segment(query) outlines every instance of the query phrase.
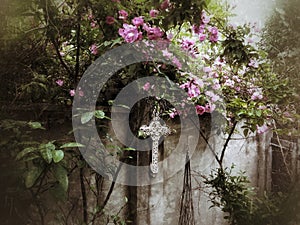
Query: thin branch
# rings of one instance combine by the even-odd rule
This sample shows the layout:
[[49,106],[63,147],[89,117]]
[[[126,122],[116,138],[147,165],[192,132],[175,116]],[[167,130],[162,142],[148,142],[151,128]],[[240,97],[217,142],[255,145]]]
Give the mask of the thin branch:
[[84,170],[83,166],[81,169],[80,167],[80,177],[81,191],[82,199],[83,215],[83,220],[84,224],[88,224],[88,220],[87,205],[87,199],[85,186],[84,181],[84,176],[83,171],[84,173],[83,168]]
[[223,147],[219,161],[219,163],[222,169],[222,165],[226,150],[227,147],[230,140],[231,140],[231,136],[232,136],[235,130],[237,123],[237,121],[234,122],[229,134]]
[[77,22],[76,39],[76,61],[75,68],[74,81],[74,85],[75,85],[79,76],[80,62],[80,43],[81,27],[80,23],[81,21],[81,15],[80,8],[79,10],[80,5],[78,5],[77,14]]

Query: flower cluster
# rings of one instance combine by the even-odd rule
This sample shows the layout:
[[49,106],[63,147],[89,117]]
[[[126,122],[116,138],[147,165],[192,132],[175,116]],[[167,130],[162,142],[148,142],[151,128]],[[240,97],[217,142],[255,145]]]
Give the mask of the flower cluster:
[[[224,47],[221,42],[226,40],[226,36],[221,32],[226,32],[243,33],[244,31],[235,32],[242,27],[228,24],[225,30],[220,30],[215,22],[214,18],[208,15],[206,11],[201,11],[201,18],[198,24],[192,24],[186,23],[176,31],[172,29],[165,31],[160,27],[153,24],[161,24],[153,21],[163,19],[159,16],[162,11],[168,11],[171,6],[169,0],[164,0],[159,9],[151,9],[147,15],[131,17],[125,10],[118,11],[118,18],[122,23],[122,27],[117,31],[126,43],[132,43],[143,40],[146,44],[148,40],[169,43],[179,47],[184,53],[188,53],[191,59],[186,60],[186,55],[182,57],[168,49],[168,44],[162,45],[160,49],[162,57],[177,67],[177,83],[179,87],[187,92],[187,99],[180,103],[179,109],[172,109],[168,112],[171,118],[185,113],[181,106],[189,102],[193,102],[195,106],[195,112],[200,115],[213,112],[219,110],[229,121],[244,118],[250,121],[260,132],[267,130],[262,126],[256,127],[255,120],[261,121],[259,117],[265,117],[269,113],[265,94],[260,81],[256,77],[264,61],[260,61],[259,56],[255,55],[251,55],[248,61],[233,65],[224,55]],[[245,31],[244,36],[241,40],[245,47],[253,48],[247,52],[256,51],[250,34]],[[225,107],[229,112],[224,112],[224,108],[218,109],[218,105],[221,104],[221,98],[229,107]],[[188,73],[181,71],[184,62],[192,70]],[[143,91],[151,91],[153,87],[147,82],[143,87]],[[107,18],[107,23],[112,24],[115,18]],[[256,108],[260,112],[252,114]]]

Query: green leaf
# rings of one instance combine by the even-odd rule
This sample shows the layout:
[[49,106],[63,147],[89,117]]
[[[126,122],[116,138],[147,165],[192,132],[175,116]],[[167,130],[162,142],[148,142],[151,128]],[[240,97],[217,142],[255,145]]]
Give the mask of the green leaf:
[[26,155],[30,153],[34,152],[38,149],[33,147],[29,147],[27,148],[26,148],[17,154],[16,159],[16,160],[20,160],[21,159]]
[[67,143],[61,146],[60,148],[72,148],[81,147],[85,147],[85,146],[79,143],[73,142],[69,142],[71,143]]
[[28,125],[33,129],[46,129],[40,124],[42,123],[36,122],[28,122]]
[[52,152],[52,157],[54,162],[57,163],[61,161],[64,157],[64,152],[61,150],[55,150],[53,151]]
[[105,118],[105,113],[101,110],[96,110],[94,115],[95,115],[96,118],[101,119]]
[[40,152],[44,160],[49,164],[52,162],[52,151],[56,150],[55,149],[55,145],[53,143],[49,142],[46,144],[41,144],[39,148],[40,148]]
[[58,163],[58,165],[54,167],[54,175],[58,182],[59,182],[59,185],[66,193],[68,189],[68,174],[66,169],[60,165]]
[[94,112],[85,112],[87,113],[83,113],[81,116],[81,123],[84,124],[88,122],[93,118],[94,114]]
[[135,151],[136,149],[135,148],[127,147],[128,148],[124,148],[121,150],[130,151]]
[[41,169],[43,168],[37,167],[32,167],[25,175],[25,184],[26,188],[30,188],[35,184],[37,180],[40,176],[43,170]]

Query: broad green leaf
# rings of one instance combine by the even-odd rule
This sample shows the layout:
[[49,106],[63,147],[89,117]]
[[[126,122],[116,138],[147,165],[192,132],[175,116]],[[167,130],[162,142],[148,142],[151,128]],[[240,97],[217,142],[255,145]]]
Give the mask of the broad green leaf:
[[33,147],[29,147],[27,148],[26,148],[17,154],[16,159],[16,160],[20,160],[21,159],[26,155],[30,153],[34,152],[38,149]]
[[64,157],[64,152],[61,150],[53,150],[52,153],[52,157],[54,162],[57,163],[61,161]]
[[95,117],[99,119],[101,119],[105,118],[105,113],[101,110],[96,110],[95,113]]
[[25,175],[25,184],[26,188],[30,188],[35,184],[37,180],[40,176],[43,170],[41,169],[43,168],[37,167],[32,167]]
[[71,143],[67,143],[61,146],[60,148],[72,148],[81,147],[85,147],[85,146],[79,143],[73,142],[69,142]]
[[40,124],[42,123],[36,122],[28,122],[28,124],[31,128],[36,129],[46,129]]
[[87,113],[83,113],[81,116],[81,123],[84,124],[88,122],[93,118],[94,114],[94,112],[85,112]]
[[52,162],[52,151],[55,150],[55,145],[50,142],[46,144],[41,144],[40,147],[40,152],[44,160],[49,164]]
[[54,175],[57,180],[59,183],[59,184],[65,192],[68,190],[68,175],[67,170],[63,167],[61,165],[57,164],[54,168]]

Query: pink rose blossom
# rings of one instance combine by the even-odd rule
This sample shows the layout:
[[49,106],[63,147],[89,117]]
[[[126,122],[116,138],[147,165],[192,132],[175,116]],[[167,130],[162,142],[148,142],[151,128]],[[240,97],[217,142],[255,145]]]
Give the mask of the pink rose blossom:
[[192,84],[188,87],[188,96],[191,98],[196,97],[200,95],[200,91],[198,87],[196,85]]
[[119,31],[119,35],[122,36],[127,43],[132,43],[136,41],[141,39],[142,37],[142,33],[138,31],[137,27],[132,25],[124,24],[123,23],[123,28],[120,28]]
[[265,124],[261,126],[256,125],[257,129],[257,133],[260,134],[262,134],[266,132],[267,130],[268,132],[269,127]]
[[201,106],[202,105],[198,105],[194,108],[196,108],[196,113],[200,115],[203,115],[206,111],[205,107]]
[[183,40],[181,42],[181,48],[184,50],[190,50],[192,47],[193,49],[193,47],[195,43],[196,42],[189,38],[183,38]]
[[144,24],[143,29],[146,30],[148,38],[150,39],[148,40],[155,40],[160,39],[163,35],[164,34],[161,30],[160,28],[156,27],[149,27],[148,25]]
[[158,16],[159,12],[158,10],[152,9],[152,11],[151,9],[149,13],[150,17],[155,18]]
[[119,10],[118,14],[119,12],[119,19],[123,20],[127,20],[128,14],[125,10]]
[[57,81],[56,79],[56,84],[59,86],[63,86],[64,82],[63,80],[59,79]]
[[205,25],[201,24],[200,26],[194,25],[192,26],[192,30],[195,34],[199,34],[198,35],[203,33],[205,28]]
[[148,82],[144,84],[146,85],[143,86],[143,90],[145,91],[149,91],[151,84]]
[[168,0],[164,0],[164,3],[163,1],[160,7],[162,10],[165,10],[169,8],[170,6],[170,1]]
[[133,19],[132,20],[133,25],[138,26],[142,26],[144,24],[144,20],[142,16],[138,17],[136,17]]
[[199,34],[199,38],[200,42],[203,42],[207,37],[207,35],[205,34]]
[[115,20],[115,18],[111,16],[107,16],[106,19],[106,23],[110,25],[114,24]]
[[70,96],[73,96],[71,97],[75,96],[75,90],[73,89],[69,91]]
[[89,49],[90,51],[93,55],[97,55],[98,53],[98,48],[96,44],[92,44],[94,45],[91,45]]

